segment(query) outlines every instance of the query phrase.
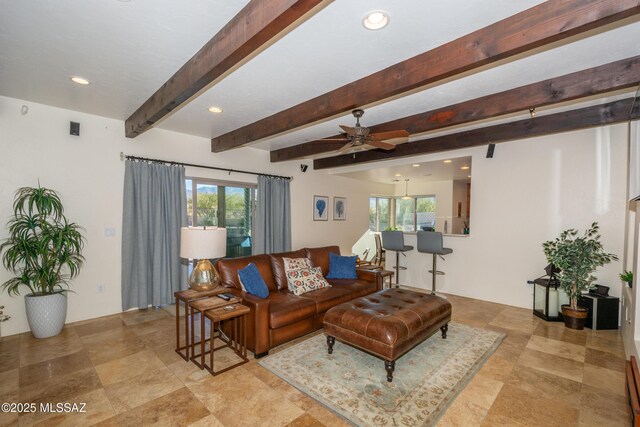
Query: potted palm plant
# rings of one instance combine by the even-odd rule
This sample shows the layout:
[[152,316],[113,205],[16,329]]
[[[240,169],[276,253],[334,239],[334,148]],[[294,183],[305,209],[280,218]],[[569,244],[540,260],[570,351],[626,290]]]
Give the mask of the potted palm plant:
[[543,249],[548,261],[561,270],[556,275],[561,287],[567,293],[571,304],[562,306],[562,312],[566,327],[574,329],[583,329],[589,311],[585,307],[578,307],[578,301],[582,293],[590,288],[596,279],[593,273],[597,268],[618,259],[616,255],[610,253],[606,253],[600,240],[599,227],[595,221],[581,236],[576,229],[570,229],[562,232],[558,238],[543,243]]
[[38,186],[37,188],[27,187],[20,188],[16,193],[13,208],[13,215],[8,223],[9,236],[0,246],[4,268],[16,275],[2,284],[0,288],[7,291],[9,295],[19,295],[20,287],[25,285],[31,292],[25,296],[26,315],[31,331],[36,338],[45,338],[59,334],[65,325],[67,306],[67,290],[71,279],[77,276],[84,260],[82,253],[84,239],[77,224],[68,221],[64,214],[62,203],[57,193],[53,190]]

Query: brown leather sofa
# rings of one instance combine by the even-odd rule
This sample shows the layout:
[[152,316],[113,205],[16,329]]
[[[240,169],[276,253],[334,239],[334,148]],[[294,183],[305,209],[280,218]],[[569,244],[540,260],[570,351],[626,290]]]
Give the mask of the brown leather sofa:
[[[327,310],[337,305],[382,289],[382,279],[378,272],[357,270],[358,279],[327,279],[331,287],[309,292],[299,296],[289,292],[285,275],[283,258],[308,258],[314,267],[320,267],[325,277],[329,271],[329,253],[341,254],[338,246],[316,248],[306,248],[291,252],[218,260],[217,267],[221,277],[221,283],[233,293],[242,297],[244,305],[250,308],[247,330],[247,346],[258,358],[266,355],[270,349],[296,338],[322,328],[324,315]],[[237,272],[252,262],[256,265],[269,290],[269,296],[263,299],[242,291]]]

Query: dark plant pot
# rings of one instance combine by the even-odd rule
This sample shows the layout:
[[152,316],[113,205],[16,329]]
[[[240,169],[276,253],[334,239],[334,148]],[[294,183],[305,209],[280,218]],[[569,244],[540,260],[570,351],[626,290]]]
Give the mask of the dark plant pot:
[[577,310],[571,309],[569,305],[562,305],[562,312],[564,320],[565,326],[568,328],[578,330],[583,330],[585,325],[588,314],[588,309],[579,306]]

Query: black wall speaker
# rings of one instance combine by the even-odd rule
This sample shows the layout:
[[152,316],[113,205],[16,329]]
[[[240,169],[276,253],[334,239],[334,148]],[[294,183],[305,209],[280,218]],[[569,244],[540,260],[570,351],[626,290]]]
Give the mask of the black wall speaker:
[[80,136],[80,123],[71,121],[70,124],[70,135]]
[[307,171],[308,167],[308,165],[306,164],[301,164],[300,166],[301,172],[305,173]]
[[494,145],[493,143],[488,145],[488,149],[487,151],[486,158],[493,158],[495,147],[495,143]]

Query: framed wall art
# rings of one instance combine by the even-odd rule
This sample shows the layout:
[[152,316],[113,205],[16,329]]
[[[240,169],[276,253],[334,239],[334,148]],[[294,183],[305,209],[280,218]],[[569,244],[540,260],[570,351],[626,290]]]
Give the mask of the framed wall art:
[[314,195],[313,200],[313,221],[327,221],[328,219],[329,197],[325,196],[320,196]]
[[333,220],[341,221],[346,219],[347,199],[344,197],[333,197]]

